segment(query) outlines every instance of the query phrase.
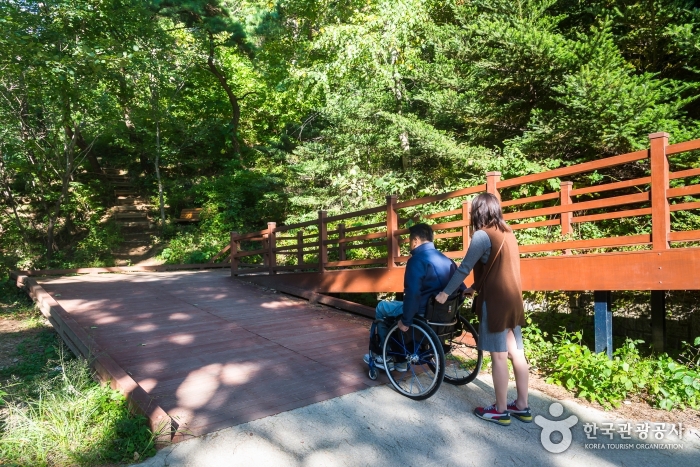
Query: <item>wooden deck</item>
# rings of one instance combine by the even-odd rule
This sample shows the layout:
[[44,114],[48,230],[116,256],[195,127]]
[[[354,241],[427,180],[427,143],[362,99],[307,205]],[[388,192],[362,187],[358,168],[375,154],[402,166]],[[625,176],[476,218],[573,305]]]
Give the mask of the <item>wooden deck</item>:
[[106,352],[179,426],[180,433],[199,435],[363,389],[378,384],[368,379],[361,357],[367,346],[368,320],[271,291],[231,278],[228,270],[153,273],[99,274],[37,279],[40,285],[94,341],[102,352]]

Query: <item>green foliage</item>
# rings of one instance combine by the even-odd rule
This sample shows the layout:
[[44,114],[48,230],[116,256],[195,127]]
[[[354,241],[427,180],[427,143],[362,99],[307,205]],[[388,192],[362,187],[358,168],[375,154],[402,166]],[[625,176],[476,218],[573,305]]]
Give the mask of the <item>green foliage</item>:
[[[667,410],[690,408],[700,409],[700,373],[695,365],[682,363],[664,354],[658,356],[644,357],[639,353],[639,346],[644,341],[627,339],[624,344],[616,349],[610,361],[605,353],[594,353],[582,341],[582,332],[560,332],[549,339],[528,317],[528,327],[523,329],[526,356],[533,366],[537,367],[547,375],[547,382],[560,385],[575,393],[579,397],[600,403],[604,407],[618,406],[622,401],[633,396],[640,397],[656,407]],[[687,354],[698,356],[699,337],[695,342],[695,347],[687,346]]]
[[0,415],[0,455],[4,461],[19,465],[47,466],[52,465],[72,465],[89,466],[117,462],[128,462],[155,454],[153,436],[147,428],[145,417],[130,414],[126,400],[122,395],[106,386],[101,386],[93,380],[87,362],[81,359],[69,360],[61,359],[53,363],[59,365],[55,371],[33,382],[31,389],[17,387],[19,383],[11,383],[2,390],[3,411]]
[[[0,3],[0,192],[7,209],[0,210],[0,274],[15,268],[109,265],[118,236],[105,222],[114,191],[95,173],[101,166],[126,169],[142,195],[152,198],[163,188],[164,230],[168,261],[199,261],[211,256],[210,249],[226,241],[229,230],[262,230],[268,221],[289,222],[311,219],[320,208],[333,214],[382,204],[389,193],[408,199],[484,182],[486,170],[499,170],[508,178],[646,147],[649,132],[668,131],[673,142],[700,137],[700,104],[697,99],[700,76],[700,10],[689,0],[598,0],[587,2],[568,0],[476,0],[458,1],[416,0],[289,1],[137,0],[55,0]],[[644,219],[577,226],[576,239],[633,233],[645,230]],[[197,232],[178,231],[168,223],[182,208],[203,207],[205,214]],[[522,244],[559,238],[555,228],[518,232]],[[674,229],[696,229],[700,222],[696,212],[674,212]],[[534,196],[556,187],[556,179],[508,196]],[[688,154],[676,162],[683,168],[697,167],[697,154]],[[624,168],[643,175],[645,165]],[[429,213],[417,210],[407,213],[420,217]],[[605,172],[594,182],[617,175]]]

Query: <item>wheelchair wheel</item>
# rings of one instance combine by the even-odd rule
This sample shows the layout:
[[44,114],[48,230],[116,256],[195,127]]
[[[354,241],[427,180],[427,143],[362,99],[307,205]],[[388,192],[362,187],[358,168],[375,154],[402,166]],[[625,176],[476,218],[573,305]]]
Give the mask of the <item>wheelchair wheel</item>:
[[444,377],[445,367],[445,359],[443,347],[434,331],[428,325],[421,321],[415,320],[407,332],[401,332],[396,324],[388,333],[383,345],[383,357],[385,362],[391,357],[396,365],[406,361],[407,371],[401,372],[395,370],[387,373],[388,378],[396,390],[403,395],[415,400],[422,400],[431,397],[438,389]]
[[445,373],[444,378],[447,383],[457,385],[463,385],[471,382],[477,377],[483,361],[483,351],[477,349],[478,335],[471,323],[464,316],[460,316],[460,319],[456,326],[455,332],[451,333],[444,342],[445,346]]

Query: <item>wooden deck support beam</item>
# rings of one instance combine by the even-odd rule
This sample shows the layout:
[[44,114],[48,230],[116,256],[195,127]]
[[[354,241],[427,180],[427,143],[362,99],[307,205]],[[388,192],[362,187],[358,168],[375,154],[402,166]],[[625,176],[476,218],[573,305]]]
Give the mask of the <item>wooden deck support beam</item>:
[[666,306],[665,296],[666,292],[662,290],[651,290],[651,316],[652,338],[652,344],[655,352],[664,352],[666,347]]
[[612,341],[612,322],[611,299],[611,293],[608,291],[594,291],[594,303],[595,347],[596,353],[606,352],[609,359],[612,359],[613,346]]

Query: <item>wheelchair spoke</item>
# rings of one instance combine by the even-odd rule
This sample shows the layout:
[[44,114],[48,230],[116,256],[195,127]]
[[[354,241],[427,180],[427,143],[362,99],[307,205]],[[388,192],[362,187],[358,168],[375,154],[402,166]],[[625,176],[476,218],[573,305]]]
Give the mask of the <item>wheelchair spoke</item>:
[[[401,372],[396,370],[387,372],[390,382],[398,392],[405,396],[418,400],[427,398],[434,394],[441,384],[445,370],[443,361],[442,346],[438,338],[430,328],[422,321],[416,320],[411,326],[410,332],[402,332],[396,327],[392,328],[384,343],[383,354],[386,358],[394,358],[395,369],[399,363],[404,364],[407,371]],[[396,334],[400,333],[400,337]]]

